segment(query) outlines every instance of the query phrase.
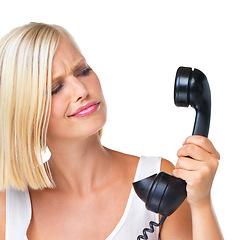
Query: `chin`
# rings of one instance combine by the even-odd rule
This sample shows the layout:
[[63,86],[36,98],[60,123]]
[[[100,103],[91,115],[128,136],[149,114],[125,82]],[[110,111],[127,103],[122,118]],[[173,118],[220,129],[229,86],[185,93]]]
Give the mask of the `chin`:
[[75,132],[75,129],[73,132],[78,139],[78,137],[83,138],[87,138],[96,134],[103,128],[106,122],[106,114],[105,116],[103,115],[102,117],[100,116],[96,118],[94,118],[88,122],[89,123],[82,126]]

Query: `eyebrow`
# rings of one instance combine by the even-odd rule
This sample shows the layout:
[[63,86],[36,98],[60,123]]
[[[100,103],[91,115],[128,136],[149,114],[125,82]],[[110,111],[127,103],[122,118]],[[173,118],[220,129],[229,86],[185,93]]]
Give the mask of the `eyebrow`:
[[[78,61],[77,62],[70,70],[71,74],[72,72],[74,76],[81,68],[88,67],[88,65],[85,58],[83,58]],[[55,82],[63,79],[63,75],[65,74],[59,74],[61,75],[54,76],[52,77],[52,81]]]
[[73,70],[73,72],[72,70],[74,77],[80,70],[81,69],[85,69],[83,68],[88,67],[88,65],[85,59],[83,60],[82,60],[78,63],[76,65]]

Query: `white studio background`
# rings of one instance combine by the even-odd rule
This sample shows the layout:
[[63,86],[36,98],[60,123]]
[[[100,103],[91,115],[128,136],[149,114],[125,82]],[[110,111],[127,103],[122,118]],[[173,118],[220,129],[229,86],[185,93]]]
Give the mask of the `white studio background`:
[[213,202],[225,239],[237,239],[241,237],[239,216],[242,214],[241,175],[242,160],[240,147],[242,132],[241,88],[242,52],[242,18],[240,1],[178,1],[126,0],[94,1],[90,0],[68,1],[35,1],[31,0],[13,1],[9,0],[1,3],[0,26],[0,33],[1,37],[13,28],[29,22],[42,22],[61,25],[71,32],[75,38],[87,60],[100,78],[108,107],[108,119],[103,134],[102,142],[107,147],[135,155],[161,156],[170,160],[175,164],[177,159],[176,153],[187,136],[191,134],[195,115],[193,108],[176,108],[173,102],[174,81],[176,71],[179,66],[186,66],[198,68],[206,74],[210,84],[212,95],[212,117],[209,137],[221,155],[220,165],[214,183],[212,191]]

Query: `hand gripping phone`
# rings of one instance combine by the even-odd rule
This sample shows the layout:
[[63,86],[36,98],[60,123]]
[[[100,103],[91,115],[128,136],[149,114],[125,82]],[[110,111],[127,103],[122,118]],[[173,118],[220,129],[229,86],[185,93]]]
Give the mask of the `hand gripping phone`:
[[[150,228],[143,229],[143,235],[139,235],[137,239],[148,239],[146,232],[153,232],[154,230],[153,226],[160,226],[165,221],[166,217],[170,215],[179,208],[179,207],[185,199],[187,195],[186,190],[186,182],[169,174],[161,171],[159,174],[155,174],[132,184],[137,194],[145,204],[147,209],[154,212],[162,215],[160,223],[149,222]],[[187,67],[179,67],[176,73],[174,91],[174,101],[176,106],[180,107],[188,107],[189,105],[195,109],[196,113],[195,122],[192,135],[200,135],[206,137],[208,136],[210,122],[211,108],[211,99],[210,88],[206,77],[200,70]]]

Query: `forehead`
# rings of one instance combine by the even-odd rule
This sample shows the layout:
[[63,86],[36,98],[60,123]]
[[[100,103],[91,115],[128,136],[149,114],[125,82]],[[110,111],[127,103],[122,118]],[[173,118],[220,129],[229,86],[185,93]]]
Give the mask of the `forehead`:
[[85,58],[84,57],[80,52],[70,41],[65,38],[62,37],[59,43],[55,54],[53,59],[52,70],[52,78],[56,78],[62,75],[67,74],[71,71],[78,65],[82,64],[86,64]]

